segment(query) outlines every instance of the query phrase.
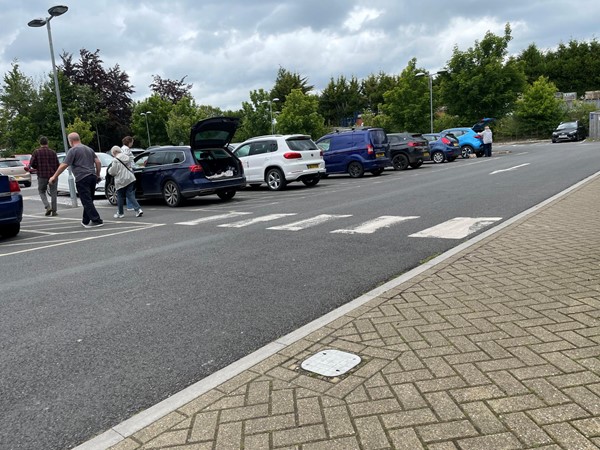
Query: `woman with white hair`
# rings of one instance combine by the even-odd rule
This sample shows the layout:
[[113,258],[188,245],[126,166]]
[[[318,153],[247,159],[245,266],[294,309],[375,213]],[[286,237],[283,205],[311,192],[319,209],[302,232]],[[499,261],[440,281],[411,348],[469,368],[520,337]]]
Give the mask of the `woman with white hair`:
[[130,161],[130,157],[122,151],[118,145],[111,148],[111,155],[115,158],[108,169],[108,173],[114,177],[114,183],[117,194],[117,203],[118,211],[114,214],[114,218],[124,218],[124,206],[125,200],[134,207],[136,217],[142,216],[143,212],[139,204],[135,198],[135,183],[136,179],[134,173],[129,169],[128,164]]

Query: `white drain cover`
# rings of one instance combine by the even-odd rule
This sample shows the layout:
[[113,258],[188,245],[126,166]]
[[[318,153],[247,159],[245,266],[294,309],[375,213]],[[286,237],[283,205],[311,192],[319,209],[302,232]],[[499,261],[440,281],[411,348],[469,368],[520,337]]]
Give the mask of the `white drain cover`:
[[346,373],[361,362],[361,358],[357,355],[333,349],[326,349],[308,358],[301,363],[301,368],[305,370],[329,377],[335,377]]

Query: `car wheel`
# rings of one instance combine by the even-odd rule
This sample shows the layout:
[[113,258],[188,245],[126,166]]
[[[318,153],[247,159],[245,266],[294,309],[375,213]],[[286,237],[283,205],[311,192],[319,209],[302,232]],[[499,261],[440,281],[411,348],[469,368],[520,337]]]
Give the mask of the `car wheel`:
[[359,178],[363,176],[364,174],[364,168],[361,163],[356,161],[352,161],[348,166],[347,171],[351,178]]
[[471,146],[467,145],[461,147],[461,154],[462,158],[467,159],[473,151],[473,149]]
[[410,166],[411,168],[416,169],[417,169],[423,165],[423,161],[421,160],[415,163],[411,163]]
[[445,156],[443,152],[441,151],[436,151],[432,154],[431,158],[434,163],[439,164],[444,162],[445,158]]
[[315,186],[319,183],[320,179],[319,175],[314,177],[305,179],[302,180],[302,183],[306,186],[311,187]]
[[217,194],[219,198],[225,201],[230,200],[235,196],[236,192],[236,190],[234,189],[229,189],[231,190],[226,190],[218,191]]
[[0,228],[0,235],[7,238],[16,236],[19,233],[20,229],[20,223],[16,223],[12,224],[9,224],[5,225]]
[[174,181],[170,180],[164,184],[163,189],[163,197],[166,203],[170,207],[175,207],[180,206],[183,202],[183,196],[182,196],[178,185]]
[[280,170],[276,168],[272,168],[267,171],[265,178],[266,183],[268,188],[273,191],[280,191],[286,187],[286,181],[283,174]]
[[556,143],[558,142],[554,139],[552,139],[552,143]]
[[108,201],[111,205],[116,206],[117,204],[117,191],[115,188],[114,182],[110,182],[109,184],[105,185],[105,195]]
[[392,159],[392,163],[394,170],[406,170],[409,166],[409,161],[407,157],[405,155],[401,154],[396,154]]

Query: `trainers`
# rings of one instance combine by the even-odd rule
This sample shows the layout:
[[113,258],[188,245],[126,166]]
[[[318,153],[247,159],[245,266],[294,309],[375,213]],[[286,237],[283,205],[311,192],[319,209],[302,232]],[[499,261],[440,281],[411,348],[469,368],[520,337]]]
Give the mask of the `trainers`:
[[124,214],[115,213],[113,217],[117,219],[123,218],[124,216]]
[[97,222],[93,221],[88,224],[88,228],[102,227],[105,224],[102,222]]
[[143,211],[142,209],[138,209],[140,210],[136,211],[136,217],[141,217],[143,215]]
[[127,207],[127,210],[130,211],[134,211],[134,208],[132,207]]
[[51,214],[52,217],[58,216],[58,213],[56,211],[52,211]]
[[52,213],[52,209],[50,208],[46,208],[45,216],[50,216]]
[[81,225],[85,228],[90,228],[90,223],[88,222],[89,223],[84,223],[82,220]]

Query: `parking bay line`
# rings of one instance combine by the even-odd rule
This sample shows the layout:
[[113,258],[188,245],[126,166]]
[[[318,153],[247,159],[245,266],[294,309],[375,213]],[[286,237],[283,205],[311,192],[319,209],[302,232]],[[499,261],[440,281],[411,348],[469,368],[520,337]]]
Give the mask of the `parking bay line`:
[[432,227],[410,235],[408,237],[436,238],[449,239],[461,239],[493,223],[502,219],[501,217],[483,217],[477,218],[457,217]]

